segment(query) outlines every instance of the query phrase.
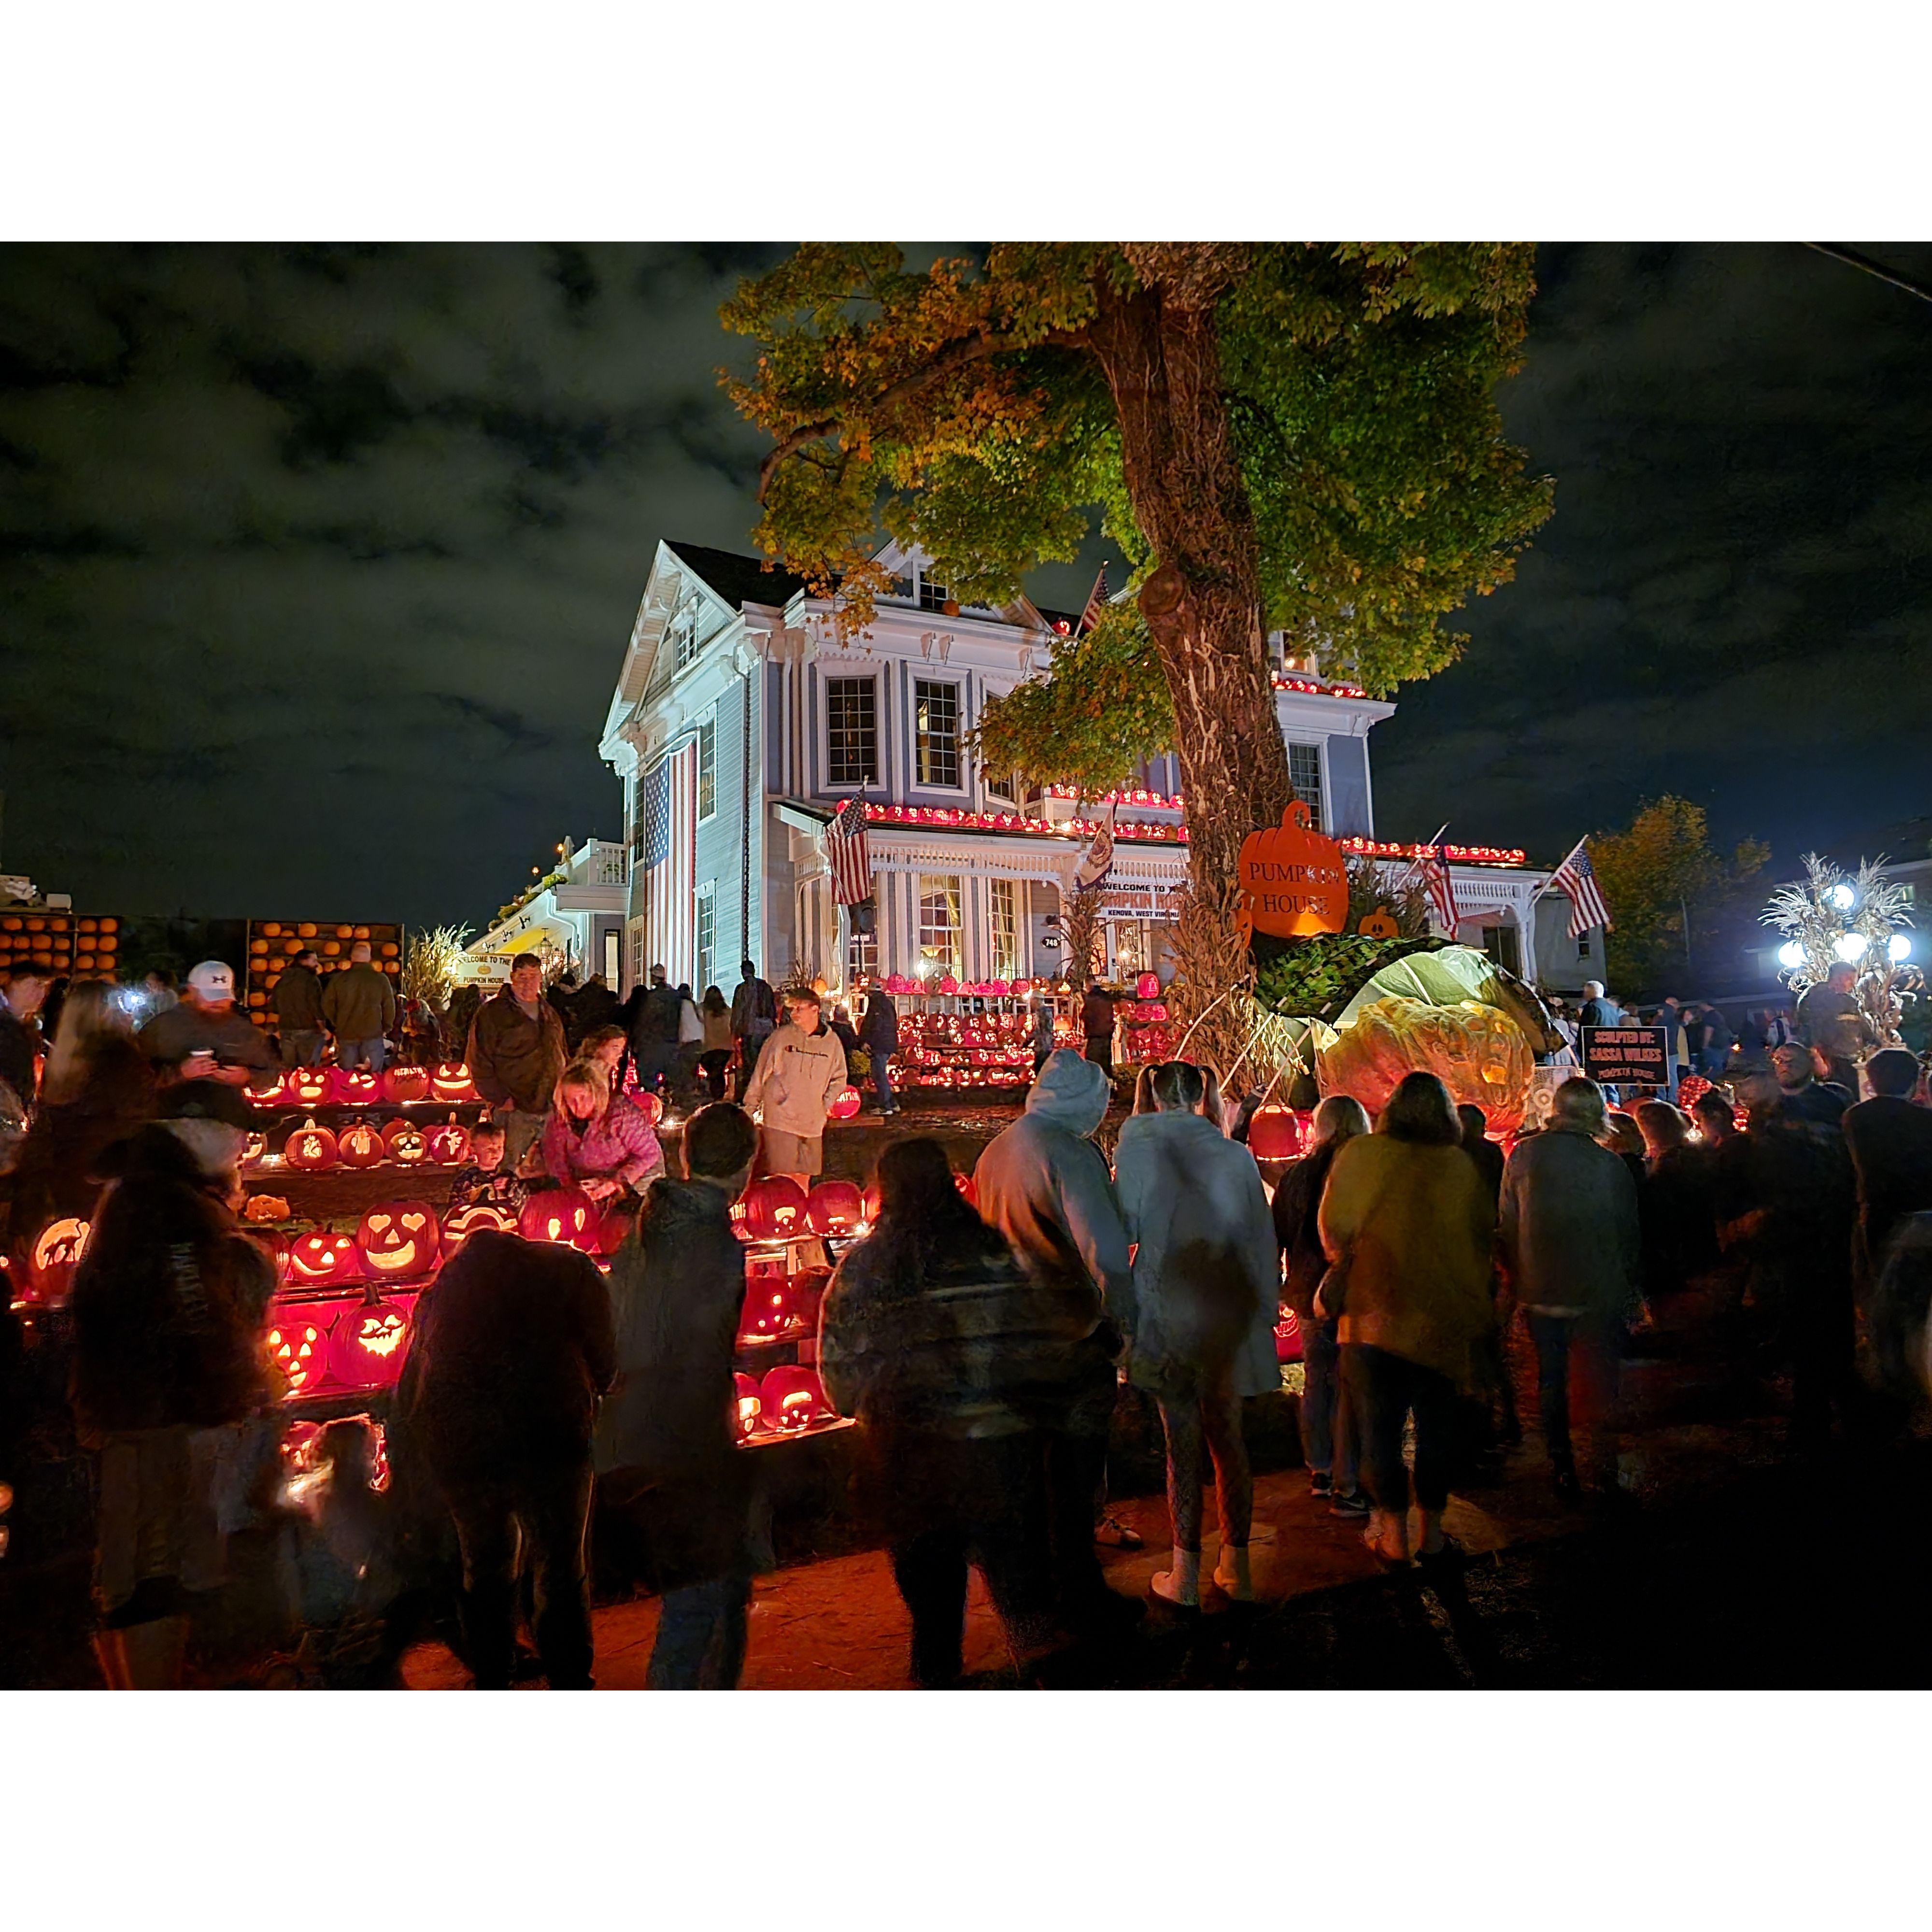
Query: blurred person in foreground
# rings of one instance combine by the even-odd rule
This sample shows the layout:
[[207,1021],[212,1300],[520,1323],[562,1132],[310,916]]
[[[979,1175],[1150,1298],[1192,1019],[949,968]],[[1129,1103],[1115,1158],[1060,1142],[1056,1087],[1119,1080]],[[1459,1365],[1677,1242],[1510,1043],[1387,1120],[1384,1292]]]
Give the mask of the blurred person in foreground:
[[1920,1072],[1916,1057],[1906,1049],[1893,1048],[1874,1053],[1864,1069],[1873,1095],[1847,1108],[1840,1121],[1856,1177],[1858,1210],[1855,1275],[1861,1300],[1882,1268],[1886,1249],[1894,1228],[1908,1216],[1932,1210],[1932,1110],[1915,1102]]

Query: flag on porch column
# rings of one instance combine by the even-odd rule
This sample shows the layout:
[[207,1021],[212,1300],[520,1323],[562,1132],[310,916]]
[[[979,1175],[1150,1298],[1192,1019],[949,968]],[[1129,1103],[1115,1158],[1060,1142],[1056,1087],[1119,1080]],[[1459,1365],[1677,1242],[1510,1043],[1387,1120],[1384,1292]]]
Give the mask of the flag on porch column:
[[1568,926],[1568,936],[1574,940],[1592,927],[1598,925],[1607,930],[1612,927],[1609,912],[1586,850],[1587,838],[1580,840],[1549,881],[1547,890],[1565,893],[1571,900],[1573,909]]
[[1106,565],[1102,562],[1080,621],[1080,629],[1084,632],[1094,628],[1104,613],[1109,600],[1109,591]]
[[1420,861],[1420,871],[1433,916],[1453,940],[1456,932],[1460,919],[1448,868],[1438,848],[1432,848]]
[[868,934],[872,931],[872,890],[865,802],[862,795],[856,795],[845,803],[825,829],[823,838],[836,905],[852,908],[852,931]]

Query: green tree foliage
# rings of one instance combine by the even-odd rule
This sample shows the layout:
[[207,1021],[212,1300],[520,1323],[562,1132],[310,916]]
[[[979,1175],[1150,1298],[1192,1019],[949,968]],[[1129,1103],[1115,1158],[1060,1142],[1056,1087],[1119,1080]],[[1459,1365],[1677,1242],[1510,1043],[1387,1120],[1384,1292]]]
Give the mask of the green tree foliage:
[[1678,983],[1711,967],[1715,944],[1748,907],[1756,909],[1754,886],[1770,860],[1768,845],[1746,838],[1726,860],[1712,847],[1705,809],[1676,796],[1642,802],[1627,829],[1592,835],[1588,850],[1613,922],[1606,944],[1608,982],[1618,997],[1644,998],[1672,992],[1694,998],[1696,986]]

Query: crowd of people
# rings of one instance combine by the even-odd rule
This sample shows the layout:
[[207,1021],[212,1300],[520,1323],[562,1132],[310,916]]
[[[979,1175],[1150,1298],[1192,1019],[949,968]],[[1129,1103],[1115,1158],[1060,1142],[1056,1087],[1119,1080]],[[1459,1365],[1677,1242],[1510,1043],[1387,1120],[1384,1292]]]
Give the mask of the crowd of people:
[[[1122,1400],[1148,1404],[1164,1438],[1172,1556],[1150,1591],[1179,1609],[1255,1596],[1246,1405],[1280,1386],[1277,1334],[1292,1313],[1305,1368],[1298,1416],[1310,1490],[1390,1567],[1454,1562],[1448,1500],[1521,1438],[1515,1370],[1533,1390],[1551,1484],[1565,1501],[1612,1508],[1624,1497],[1623,1369],[1634,1334],[1701,1322],[1741,1375],[1789,1378],[1792,1448],[1895,1438],[1922,1382],[1932,1269],[1932,1118],[1915,1056],[1827,1032],[1852,1018],[1821,1005],[1792,1039],[1736,1052],[1688,1112],[1659,1093],[1617,1106],[1580,1075],[1556,1085],[1547,1121],[1502,1146],[1432,1072],[1408,1073],[1376,1120],[1345,1094],[1322,1100],[1300,1160],[1264,1171],[1243,1139],[1256,1097],[1225,1096],[1214,1069],[1178,1060],[1143,1070],[1109,1157],[1099,1138],[1114,1091],[1104,1052],[1048,1052],[1019,1116],[983,1149],[967,1197],[936,1141],[895,1140],[878,1161],[873,1221],[844,1252],[822,1299],[816,1357],[827,1395],[857,1426],[862,1487],[910,1620],[913,1679],[938,1687],[961,1678],[968,1569],[982,1570],[1016,1658],[1119,1636],[1146,1608],[1105,1582],[1109,1432]],[[387,1486],[370,1491],[376,1453],[362,1425],[332,1424],[311,1452],[316,1543],[302,1576],[389,1620],[447,1581],[475,1681],[503,1685],[532,1667],[560,1689],[594,1681],[587,1546],[592,1513],[633,1540],[663,1604],[649,1682],[664,1688],[733,1685],[743,1669],[752,1578],[766,1562],[751,1456],[738,1450],[734,1354],[747,1277],[730,1209],[754,1172],[814,1178],[853,1048],[809,987],[774,994],[747,964],[738,999],[695,1009],[730,1034],[672,1040],[689,997],[653,972],[629,1016],[574,1026],[527,955],[469,1020],[471,1073],[489,1107],[451,1198],[515,1207],[530,1186],[568,1185],[632,1217],[607,1276],[576,1252],[494,1232],[472,1235],[424,1294],[386,1431]],[[94,1222],[70,1300],[73,1415],[96,1461],[99,1653],[112,1684],[178,1683],[189,1628],[277,1458],[274,1395],[260,1346],[274,1274],[238,1217],[248,1079],[267,1063],[226,968],[208,962],[146,1026],[104,985],[71,987],[50,1045],[34,1035],[47,976],[16,969],[0,1011],[0,1078],[32,1097],[8,1184],[16,1228],[58,1212]],[[738,1100],[710,1099],[682,1122],[679,1174],[621,1076],[672,1077],[674,1043],[738,1078]],[[379,1062],[386,1016],[353,980],[281,1036],[332,1034],[364,1064]],[[535,1660],[517,1652],[520,1587],[528,1590]],[[1216,1561],[1203,1575],[1212,1488]]]

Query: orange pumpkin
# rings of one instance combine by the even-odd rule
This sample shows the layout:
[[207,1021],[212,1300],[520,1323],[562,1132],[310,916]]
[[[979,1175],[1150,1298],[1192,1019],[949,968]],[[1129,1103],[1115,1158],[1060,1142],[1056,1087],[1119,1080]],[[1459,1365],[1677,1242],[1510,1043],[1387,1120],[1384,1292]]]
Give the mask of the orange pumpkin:
[[330,1129],[320,1126],[311,1118],[289,1135],[284,1147],[284,1156],[289,1167],[301,1171],[322,1171],[334,1166],[338,1151],[336,1136]]
[[1444,1007],[1394,997],[1370,1004],[1326,1046],[1316,1048],[1317,1073],[1323,1093],[1349,1093],[1372,1114],[1382,1112],[1402,1078],[1414,1070],[1433,1072],[1442,1078],[1457,1103],[1472,1102],[1481,1106],[1494,1132],[1510,1132],[1522,1123],[1533,1076],[1533,1059],[1528,1038],[1506,1013],[1470,1000]]
[[399,1065],[387,1069],[382,1077],[382,1090],[386,1099],[393,1103],[404,1104],[428,1100],[430,1094],[430,1076],[428,1069],[418,1066]]
[[461,1166],[469,1156],[470,1133],[452,1114],[448,1121],[429,1132],[426,1144],[428,1158],[436,1165],[453,1167]]
[[404,1279],[428,1272],[435,1265],[440,1241],[435,1210],[420,1200],[382,1203],[367,1210],[358,1227],[357,1244],[364,1264],[372,1279]]
[[1312,830],[1307,805],[1299,799],[1292,802],[1280,826],[1250,833],[1237,856],[1237,881],[1244,897],[1244,917],[1251,929],[1282,938],[1341,932],[1346,918],[1348,887],[1342,854],[1339,843]]
[[1358,923],[1358,933],[1364,936],[1391,940],[1399,937],[1399,927],[1386,908],[1378,908],[1366,915]]
[[337,1139],[337,1156],[344,1166],[356,1168],[368,1168],[382,1163],[388,1151],[383,1135],[367,1119],[355,1120],[342,1130]]

